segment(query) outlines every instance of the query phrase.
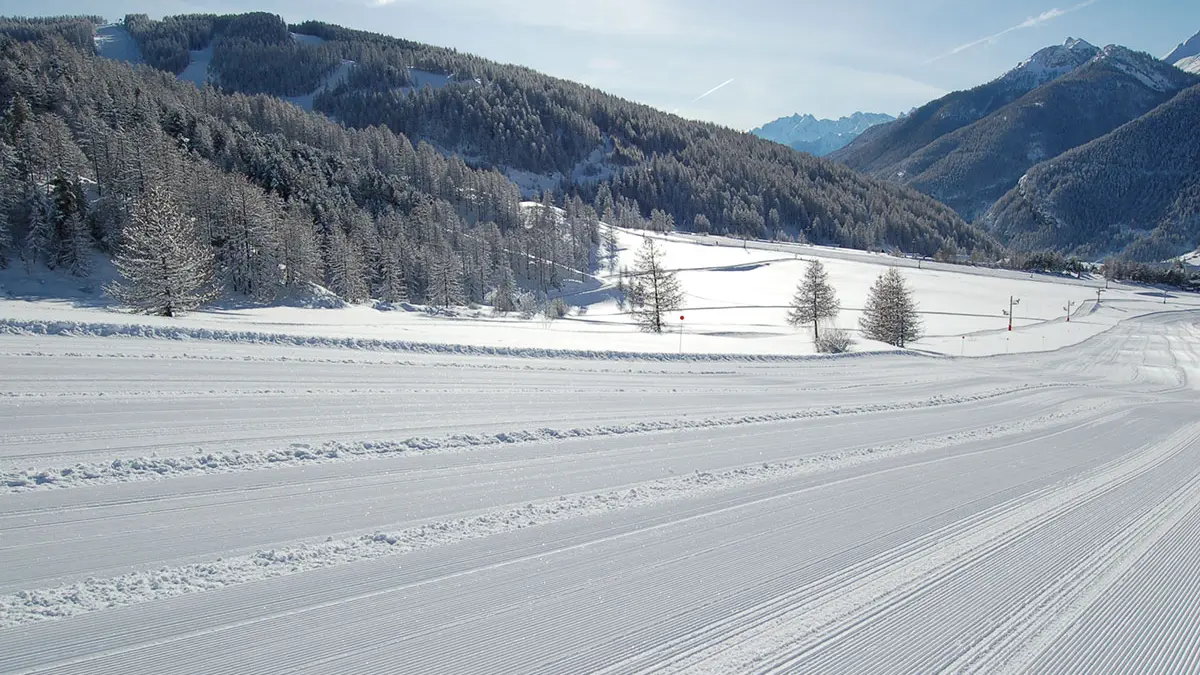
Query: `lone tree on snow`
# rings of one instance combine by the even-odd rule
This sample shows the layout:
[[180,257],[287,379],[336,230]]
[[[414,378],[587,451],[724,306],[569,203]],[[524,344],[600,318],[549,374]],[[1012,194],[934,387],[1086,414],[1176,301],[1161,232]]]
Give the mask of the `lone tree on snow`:
[[870,291],[863,314],[860,318],[859,323],[865,337],[903,348],[908,343],[920,338],[922,334],[922,322],[917,313],[917,306],[902,274],[896,268],[890,268],[877,278]]
[[642,330],[649,332],[662,333],[665,327],[664,315],[679,309],[683,302],[683,293],[675,273],[664,268],[663,263],[664,254],[652,239],[647,237],[638,253],[630,284],[630,299],[633,306],[632,315]]
[[828,275],[821,261],[814,261],[809,264],[806,274],[800,283],[792,300],[787,319],[790,325],[797,327],[811,323],[814,334],[814,342],[820,342],[819,322],[835,318],[840,310],[840,304],[833,289],[828,280]]
[[107,292],[120,302],[145,313],[172,317],[218,297],[213,282],[214,259],[211,250],[198,240],[191,220],[184,217],[172,200],[168,192],[159,186],[152,186],[137,204],[131,220],[122,233],[123,242],[114,262],[123,279],[106,288]]

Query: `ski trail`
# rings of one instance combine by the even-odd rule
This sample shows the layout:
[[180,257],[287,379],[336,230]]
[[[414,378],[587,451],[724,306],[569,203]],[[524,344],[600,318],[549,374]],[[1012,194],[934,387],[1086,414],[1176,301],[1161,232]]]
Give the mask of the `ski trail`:
[[1073,481],[1070,485],[1053,487],[988,510],[846,570],[729,619],[710,631],[724,637],[715,643],[704,644],[664,663],[651,666],[642,672],[680,672],[790,672],[803,668],[800,663],[854,632],[857,627],[900,609],[911,597],[932,591],[940,582],[994,554],[1015,541],[1166,462],[1200,439],[1200,425],[1192,425],[1164,442],[1145,447]]

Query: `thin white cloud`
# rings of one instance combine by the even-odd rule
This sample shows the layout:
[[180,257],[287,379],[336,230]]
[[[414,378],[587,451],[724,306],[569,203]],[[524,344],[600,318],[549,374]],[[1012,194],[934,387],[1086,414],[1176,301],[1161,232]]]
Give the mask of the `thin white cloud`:
[[1100,0],[1085,0],[1085,1],[1065,9],[1053,8],[1034,17],[1030,17],[1018,24],[1005,29],[999,32],[958,46],[945,53],[928,60],[926,63],[931,63],[957,54],[982,44],[994,42],[1008,34],[1018,31],[1037,27],[1045,23],[1065,15],[1085,8],[1094,4]]

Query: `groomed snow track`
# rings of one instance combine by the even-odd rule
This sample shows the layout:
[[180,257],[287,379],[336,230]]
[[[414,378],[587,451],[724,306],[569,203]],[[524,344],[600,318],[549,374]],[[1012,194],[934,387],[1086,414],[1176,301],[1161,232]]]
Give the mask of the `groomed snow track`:
[[[962,360],[890,355],[812,362],[686,362],[524,358],[85,336],[0,335],[0,471],[11,484],[0,490],[0,673],[175,673],[1128,672],[1171,673],[1200,671],[1200,421],[1195,412],[1200,369],[1199,314],[1178,311],[1131,320],[1080,345],[1046,354]],[[76,466],[110,473],[74,479]],[[121,472],[133,460],[149,469]]]

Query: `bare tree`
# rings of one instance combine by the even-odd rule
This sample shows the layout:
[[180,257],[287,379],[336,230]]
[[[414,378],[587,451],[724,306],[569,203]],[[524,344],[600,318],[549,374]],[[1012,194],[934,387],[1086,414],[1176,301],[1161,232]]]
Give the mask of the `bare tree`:
[[907,344],[920,338],[922,334],[922,322],[917,312],[917,305],[903,275],[896,268],[890,268],[881,274],[871,288],[860,323],[865,337],[903,348]]
[[665,327],[664,315],[680,308],[683,303],[683,293],[675,273],[664,267],[664,253],[651,238],[647,237],[638,253],[630,287],[630,298],[634,307],[632,314],[639,327],[644,331],[659,333],[663,332]]
[[109,286],[106,290],[117,300],[142,312],[170,317],[204,304],[218,296],[213,284],[213,257],[211,251],[197,240],[192,221],[184,217],[163,187],[152,186],[135,207],[132,219],[123,232],[123,241],[114,263],[124,279]]
[[793,297],[787,319],[792,326],[798,327],[802,325],[811,324],[814,332],[814,342],[820,342],[819,323],[836,317],[840,309],[840,304],[833,289],[828,280],[828,275],[821,261],[812,261],[809,266]]

